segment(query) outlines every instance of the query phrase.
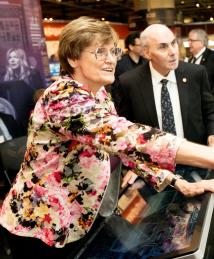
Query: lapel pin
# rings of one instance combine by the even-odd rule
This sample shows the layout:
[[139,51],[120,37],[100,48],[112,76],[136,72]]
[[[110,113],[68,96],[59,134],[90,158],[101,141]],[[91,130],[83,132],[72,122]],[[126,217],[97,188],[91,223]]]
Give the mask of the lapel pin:
[[187,78],[184,77],[182,80],[185,84],[187,82]]

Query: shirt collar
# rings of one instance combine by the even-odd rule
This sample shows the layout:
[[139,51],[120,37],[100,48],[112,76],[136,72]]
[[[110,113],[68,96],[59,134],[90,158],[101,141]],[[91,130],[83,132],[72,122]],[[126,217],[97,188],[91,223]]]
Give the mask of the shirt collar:
[[160,82],[163,78],[168,80],[169,81],[173,83],[176,83],[175,71],[174,70],[170,70],[169,74],[165,77],[162,76],[164,75],[162,75],[154,69],[151,62],[149,62],[150,69],[152,78],[156,84],[160,83]]

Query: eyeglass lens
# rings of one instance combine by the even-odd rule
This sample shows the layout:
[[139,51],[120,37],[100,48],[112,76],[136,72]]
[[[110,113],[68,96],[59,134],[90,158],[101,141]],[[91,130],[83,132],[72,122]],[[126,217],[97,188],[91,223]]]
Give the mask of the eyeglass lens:
[[106,48],[97,48],[95,52],[95,55],[96,59],[101,60],[106,59],[107,55],[108,57],[108,52],[110,52],[111,56],[115,58],[119,58],[122,53],[122,49],[118,47],[117,47],[110,49],[110,51]]

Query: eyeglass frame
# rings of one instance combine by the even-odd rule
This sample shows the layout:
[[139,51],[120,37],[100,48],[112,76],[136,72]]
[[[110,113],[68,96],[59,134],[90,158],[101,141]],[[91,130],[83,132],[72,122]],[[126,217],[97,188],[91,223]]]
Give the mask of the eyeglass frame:
[[[116,58],[116,60],[119,60],[121,56],[123,51],[122,52],[122,48],[118,47],[114,47],[109,50],[107,48],[103,47],[99,47],[97,48],[93,51],[89,51],[89,53],[94,54],[96,59],[96,60],[101,61],[102,61],[106,60],[109,53],[110,51],[111,56],[114,58]],[[105,49],[106,53],[105,52],[105,57],[104,57],[100,59],[99,60],[98,55],[97,53],[99,49]],[[112,53],[113,49],[114,50],[116,49],[121,50],[118,52],[120,52],[119,54],[114,56]]]
[[135,44],[132,46],[136,46],[143,47],[143,45],[141,44]]
[[195,42],[200,41],[202,40],[196,39],[192,40],[194,39],[188,39],[189,42]]

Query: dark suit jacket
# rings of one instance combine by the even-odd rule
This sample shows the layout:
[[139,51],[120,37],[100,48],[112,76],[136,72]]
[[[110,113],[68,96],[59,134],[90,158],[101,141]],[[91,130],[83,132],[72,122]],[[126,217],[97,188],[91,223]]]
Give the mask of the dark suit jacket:
[[[207,135],[214,135],[214,99],[210,91],[210,87],[204,66],[180,62],[178,67],[175,71],[179,95],[181,110],[184,131],[184,135],[188,140],[200,143],[207,144]],[[118,113],[131,121],[141,123],[155,127],[159,127],[153,91],[151,75],[149,65],[148,63],[142,65],[131,71],[125,73],[119,77],[119,83],[116,89],[114,89],[113,98],[117,98],[117,107]],[[118,102],[118,96],[120,99]]]
[[124,54],[121,59],[117,62],[117,65],[115,71],[115,77],[116,79],[122,74],[133,69],[142,64],[146,62],[147,61],[143,58],[141,56],[138,63],[136,63],[132,60],[128,54]]
[[202,58],[200,64],[205,66],[208,76],[211,87],[212,94],[214,95],[214,51],[213,51],[208,48],[207,47],[204,53],[203,52]]

